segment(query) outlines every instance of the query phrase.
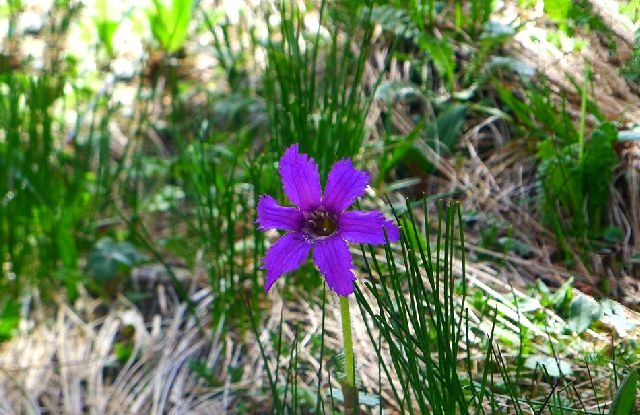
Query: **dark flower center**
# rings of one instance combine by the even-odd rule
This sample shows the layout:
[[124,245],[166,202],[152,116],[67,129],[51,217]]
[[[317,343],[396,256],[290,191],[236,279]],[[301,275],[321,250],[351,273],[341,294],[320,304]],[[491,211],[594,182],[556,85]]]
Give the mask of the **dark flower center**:
[[304,214],[305,219],[303,227],[303,231],[310,237],[317,238],[327,237],[335,233],[337,229],[337,216],[333,213],[323,209],[319,209],[312,212],[308,212]]

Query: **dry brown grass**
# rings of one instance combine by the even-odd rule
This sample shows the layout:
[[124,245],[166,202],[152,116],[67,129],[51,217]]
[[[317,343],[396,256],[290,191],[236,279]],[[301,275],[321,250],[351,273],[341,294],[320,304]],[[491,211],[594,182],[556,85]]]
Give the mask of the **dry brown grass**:
[[[183,304],[172,307],[164,317],[157,315],[148,320],[136,307],[122,299],[114,302],[104,316],[100,316],[98,302],[85,295],[72,307],[61,301],[56,307],[55,316],[46,315],[51,308],[35,310],[28,321],[33,327],[28,327],[26,320],[19,333],[9,341],[2,345],[0,356],[0,414],[175,414],[222,413],[230,404],[230,391],[239,386],[226,383],[218,387],[208,387],[189,368],[190,359],[202,359],[222,379],[228,378],[225,370],[238,359],[233,356],[236,347],[225,347],[228,339],[221,338],[221,326],[215,331],[203,330],[197,326]],[[201,299],[197,307],[197,313],[204,323],[210,321],[207,307],[210,299],[204,291],[194,294]],[[116,344],[132,346],[132,357],[125,362],[117,361]],[[233,354],[224,355],[225,350]]]

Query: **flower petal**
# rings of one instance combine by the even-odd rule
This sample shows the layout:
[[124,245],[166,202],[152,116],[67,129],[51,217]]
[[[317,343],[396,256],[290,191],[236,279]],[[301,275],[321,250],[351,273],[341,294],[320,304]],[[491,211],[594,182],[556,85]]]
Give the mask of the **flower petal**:
[[312,158],[310,158],[305,154],[299,153],[297,143],[288,148],[280,160],[279,171],[282,181],[284,191],[291,202],[304,210],[309,210],[315,208],[320,204],[321,196],[321,191],[318,167]]
[[343,212],[347,208],[355,201],[355,199],[363,194],[369,182],[369,177],[368,173],[355,169],[350,159],[347,159],[336,162],[329,173],[325,190],[322,202],[325,207],[337,213]]
[[302,211],[294,207],[286,207],[280,206],[274,198],[268,195],[261,195],[257,207],[257,222],[259,225],[259,230],[277,229],[284,230],[299,230],[303,219]]
[[265,291],[268,291],[278,278],[285,273],[293,271],[300,267],[308,257],[311,247],[300,233],[288,233],[280,238],[277,242],[268,249],[264,258],[262,268],[266,270],[266,274]]
[[362,212],[364,211],[351,211],[341,214],[338,220],[338,228],[343,238],[350,242],[372,244],[386,244],[385,231],[389,242],[396,242],[399,238],[399,229],[393,222],[386,219],[382,212],[378,211]]
[[333,237],[325,240],[314,245],[313,259],[320,271],[323,275],[329,287],[338,294],[345,297],[353,293],[354,289],[354,282],[356,278],[353,272],[354,267],[352,263],[352,258],[346,241],[339,237]]

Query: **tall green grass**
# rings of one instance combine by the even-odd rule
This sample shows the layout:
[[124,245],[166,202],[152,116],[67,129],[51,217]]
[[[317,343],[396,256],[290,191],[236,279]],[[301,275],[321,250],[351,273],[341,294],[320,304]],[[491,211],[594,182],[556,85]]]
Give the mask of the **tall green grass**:
[[[513,374],[494,343],[493,334],[484,341],[486,350],[479,361],[472,345],[466,299],[467,292],[464,259],[464,239],[459,204],[441,202],[439,207],[435,230],[430,223],[419,223],[413,214],[413,208],[408,202],[406,209],[396,217],[402,229],[400,246],[386,245],[382,258],[375,249],[362,247],[359,261],[366,274],[356,291],[360,314],[369,336],[370,344],[378,359],[380,384],[389,384],[394,402],[385,401],[374,390],[362,394],[361,407],[375,413],[390,405],[400,408],[402,413],[461,414],[502,413],[499,402],[498,385],[503,385],[517,412],[521,413],[519,390]],[[295,376],[298,360],[291,358],[284,367],[280,357],[286,351],[293,358],[298,353],[296,341],[290,344],[283,344],[282,326],[288,322],[282,321],[271,346],[260,343],[271,391],[272,409],[276,414],[299,413],[300,408],[311,408],[300,402],[300,397],[286,392],[298,389],[299,378]],[[324,394],[318,389],[315,394],[316,413],[332,413],[341,406],[341,394]],[[341,362],[334,362],[320,367],[318,375],[324,382],[341,373]],[[323,321],[319,334],[324,341],[324,315],[326,307],[335,306],[334,302],[324,300],[326,294],[323,290]],[[330,361],[322,347],[317,358],[319,362]],[[259,342],[260,333],[254,325],[254,333]],[[455,272],[459,260],[461,272]],[[425,204],[424,214],[428,217]]]
[[[315,33],[306,31],[302,14],[296,7],[285,2],[280,3],[279,13],[280,23],[276,26],[269,25],[269,38],[266,46],[268,63],[264,79],[265,98],[268,103],[271,133],[270,150],[278,152],[292,144],[299,143],[301,151],[313,156],[319,165],[321,177],[326,177],[329,167],[338,159],[355,155],[362,146],[365,138],[365,122],[372,95],[367,98],[360,87],[363,80],[365,65],[371,50],[370,40],[373,32],[370,1],[357,5],[349,3],[331,9],[328,2],[323,1],[319,10],[319,28]],[[326,30],[330,35],[325,37],[321,28]],[[339,31],[344,36],[336,36]]]
[[[378,390],[361,390],[361,410],[365,413],[384,413],[385,408],[400,408],[400,413],[451,414],[539,414],[632,414],[636,403],[636,370],[604,356],[585,357],[585,373],[576,379],[564,371],[557,348],[566,347],[549,339],[548,357],[541,358],[532,350],[526,329],[520,324],[517,345],[499,337],[496,331],[498,308],[491,309],[479,316],[493,327],[484,336],[470,317],[478,309],[468,302],[470,293],[466,281],[464,235],[460,207],[457,203],[439,202],[436,223],[429,221],[426,202],[422,213],[427,219],[424,224],[416,219],[417,210],[409,203],[396,217],[402,229],[400,246],[386,245],[383,252],[363,246],[356,260],[366,276],[360,278],[356,295],[362,321],[354,324],[365,324],[371,347],[378,360]],[[321,391],[320,386],[339,376],[343,370],[341,360],[334,360],[323,346],[313,355],[321,365],[317,372],[319,385],[317,389],[301,383],[300,372],[309,370],[299,359],[300,324],[281,319],[277,331],[270,336],[270,344],[261,343],[257,324],[252,327],[261,350],[268,378],[267,388],[272,411],[279,414],[300,413],[339,413],[343,396],[335,391]],[[322,324],[315,333],[324,345],[326,309],[337,306],[335,301],[325,300],[329,292],[322,290]],[[289,343],[282,334],[284,325],[295,326],[295,338]],[[392,397],[384,398],[380,392],[383,384]],[[249,304],[250,320],[255,321],[254,308]],[[612,397],[611,405],[607,405],[606,397]],[[624,374],[624,381],[616,380]],[[360,355],[356,354],[356,365]]]
[[[376,302],[370,305],[361,291],[357,295],[372,343],[376,348],[382,369],[391,383],[398,405],[409,413],[431,413],[436,414],[471,413],[470,408],[482,409],[481,391],[486,384],[475,385],[468,375],[472,359],[467,348],[466,359],[460,349],[468,329],[465,313],[466,287],[464,265],[464,242],[462,230],[456,228],[456,219],[460,220],[460,210],[456,204],[440,204],[434,245],[430,233],[430,223],[426,223],[423,230],[416,222],[410,204],[400,219],[402,232],[400,257],[387,246],[385,262],[378,261],[375,251],[363,252],[369,277],[366,284]],[[453,271],[457,252],[462,255],[462,275],[456,275]],[[382,340],[389,348],[391,362],[386,362],[380,347]],[[374,334],[373,327],[379,332],[379,338]],[[492,358],[489,351],[486,359]]]
[[[78,116],[75,128],[67,136],[63,135],[66,128],[61,115],[54,107],[61,104],[66,109],[81,114],[87,110],[81,107],[69,108],[63,92],[66,81],[65,76],[45,75],[36,77],[19,73],[9,72],[0,76],[0,86],[3,90],[0,100],[0,128],[5,136],[0,142],[0,169],[2,202],[0,206],[0,250],[5,266],[2,281],[4,288],[15,295],[19,294],[20,287],[35,281],[23,280],[23,276],[32,275],[40,281],[64,276],[60,269],[72,271],[78,268],[78,250],[90,242],[85,235],[90,232],[91,220],[102,205],[109,178],[103,172],[109,157],[105,117],[99,125],[96,120]],[[102,104],[99,100],[90,112],[98,111]],[[69,283],[68,288],[73,289],[73,281],[63,281]]]

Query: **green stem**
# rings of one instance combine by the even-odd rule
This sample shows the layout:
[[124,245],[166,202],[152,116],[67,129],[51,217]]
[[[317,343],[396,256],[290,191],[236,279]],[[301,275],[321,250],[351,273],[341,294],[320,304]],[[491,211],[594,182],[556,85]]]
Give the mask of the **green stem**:
[[581,108],[579,126],[579,162],[582,162],[584,148],[586,116],[588,92],[588,86],[589,80],[591,76],[591,70],[588,64],[585,68],[584,79],[584,83],[582,91],[581,102]]
[[349,298],[340,296],[340,307],[342,323],[344,353],[345,379],[342,384],[343,388],[344,404],[344,411],[345,415],[356,415],[358,407],[358,390],[356,386],[355,373],[355,360],[354,356],[350,313]]

